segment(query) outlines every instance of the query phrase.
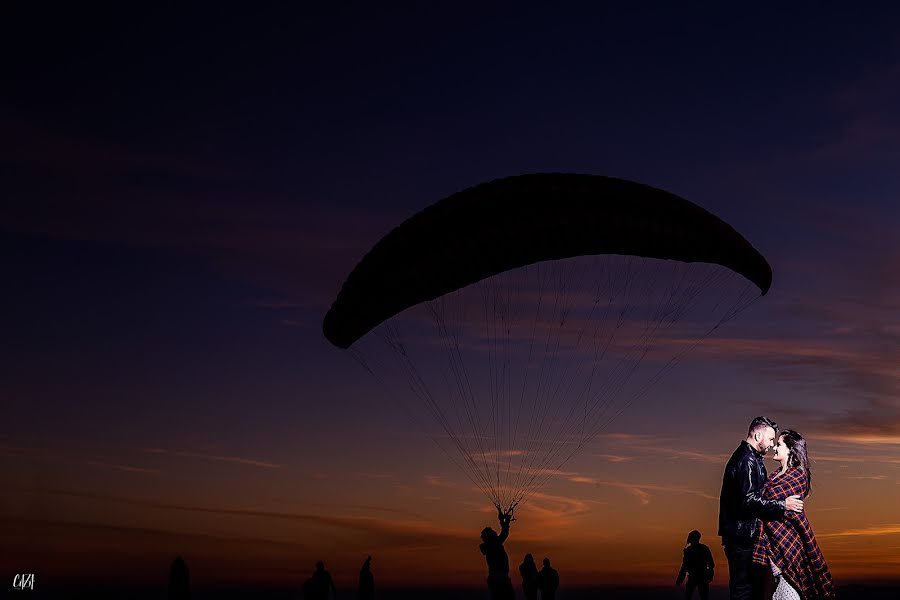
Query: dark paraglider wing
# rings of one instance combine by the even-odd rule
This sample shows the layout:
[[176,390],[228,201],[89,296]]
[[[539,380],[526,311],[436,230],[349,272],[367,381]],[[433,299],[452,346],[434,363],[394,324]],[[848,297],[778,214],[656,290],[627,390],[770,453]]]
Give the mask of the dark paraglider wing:
[[451,195],[408,219],[380,240],[350,274],[324,320],[323,332],[331,344],[346,349],[379,324],[408,308],[504,272],[535,263],[589,255],[613,254],[721,265],[747,278],[765,295],[771,285],[772,271],[765,258],[741,235],[721,219],[679,196],[642,184],[614,178],[580,174],[530,174],[494,180]]

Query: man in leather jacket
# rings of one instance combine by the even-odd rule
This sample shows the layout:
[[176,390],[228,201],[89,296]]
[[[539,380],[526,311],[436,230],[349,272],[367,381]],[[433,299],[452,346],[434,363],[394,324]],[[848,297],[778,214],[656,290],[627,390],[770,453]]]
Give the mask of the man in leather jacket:
[[759,600],[762,596],[762,580],[764,573],[752,573],[752,553],[759,520],[778,520],[783,518],[785,510],[803,511],[803,502],[799,496],[792,496],[783,501],[763,500],[760,495],[767,476],[763,457],[774,446],[778,428],[776,423],[770,419],[760,416],[751,421],[747,437],[734,452],[725,468],[720,498],[719,531],[729,565],[729,584],[731,600]]

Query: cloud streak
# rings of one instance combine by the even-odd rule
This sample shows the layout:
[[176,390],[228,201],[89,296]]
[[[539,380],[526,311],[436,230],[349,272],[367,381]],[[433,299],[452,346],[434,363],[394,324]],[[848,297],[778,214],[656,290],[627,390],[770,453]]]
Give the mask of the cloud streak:
[[900,535],[900,524],[888,524],[855,529],[849,529],[836,532],[822,534],[818,537],[827,538],[860,537],[886,536],[889,535]]
[[183,458],[194,458],[211,461],[222,462],[258,467],[266,469],[280,469],[281,465],[265,461],[241,457],[207,454],[184,451],[172,451],[159,448],[148,448],[143,450],[145,453]]
[[0,446],[0,451],[3,455],[45,461],[110,469],[128,473],[159,474],[160,470],[152,468],[102,460],[66,456],[44,449],[40,449],[10,446]]
[[[371,538],[386,546],[407,546],[411,544],[419,544],[426,539],[432,544],[470,539],[472,533],[457,529],[434,526],[425,521],[407,519],[402,521],[379,519],[369,517],[346,515],[325,515],[309,513],[289,512],[244,508],[235,508],[183,503],[160,502],[89,492],[47,488],[17,488],[11,491],[28,494],[32,493],[55,496],[87,499],[142,508],[216,515],[227,517],[248,517],[307,525],[331,527]],[[104,527],[107,525],[95,523],[84,523],[88,527]]]

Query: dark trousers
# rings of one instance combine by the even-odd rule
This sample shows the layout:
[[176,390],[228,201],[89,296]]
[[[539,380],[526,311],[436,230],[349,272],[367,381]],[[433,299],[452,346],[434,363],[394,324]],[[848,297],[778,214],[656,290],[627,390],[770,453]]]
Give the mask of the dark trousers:
[[760,592],[755,593],[754,586],[755,571],[752,564],[753,542],[751,538],[730,538],[723,538],[724,550],[728,561],[729,569],[729,580],[730,600],[760,600]]
[[508,576],[498,575],[489,575],[487,582],[493,600],[514,600],[515,596],[511,580]]
[[700,580],[694,581],[693,578],[689,577],[686,584],[685,591],[685,600],[691,600],[695,589],[698,591],[700,600],[708,600],[709,592],[709,583],[704,580]]

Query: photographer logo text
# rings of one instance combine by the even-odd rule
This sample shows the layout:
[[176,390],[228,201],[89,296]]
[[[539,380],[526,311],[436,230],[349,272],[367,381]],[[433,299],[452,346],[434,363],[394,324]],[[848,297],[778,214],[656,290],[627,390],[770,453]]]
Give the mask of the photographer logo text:
[[34,574],[15,574],[13,581],[13,585],[14,589],[21,590],[33,590],[34,584]]

